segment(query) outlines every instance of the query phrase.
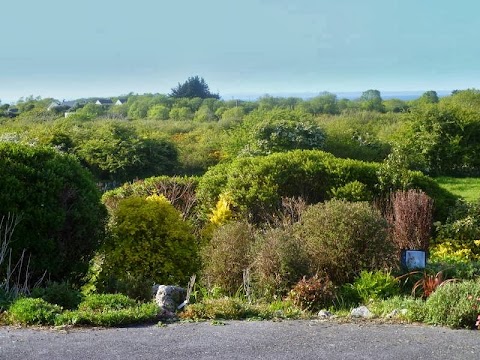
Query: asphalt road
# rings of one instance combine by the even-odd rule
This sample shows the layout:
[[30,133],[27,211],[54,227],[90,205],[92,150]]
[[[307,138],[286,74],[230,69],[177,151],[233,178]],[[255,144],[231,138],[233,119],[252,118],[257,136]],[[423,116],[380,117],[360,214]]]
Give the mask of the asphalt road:
[[452,330],[445,328],[410,325],[382,325],[365,323],[359,324],[344,324],[317,321],[251,322],[232,321],[222,325],[213,325],[209,322],[201,323],[176,323],[165,327],[149,326],[109,329],[75,329],[70,331],[60,330],[0,328],[0,359],[11,360],[21,359],[50,360],[83,359],[274,359],[327,359],[331,360],[358,359],[478,359],[480,355],[480,332],[470,330]]

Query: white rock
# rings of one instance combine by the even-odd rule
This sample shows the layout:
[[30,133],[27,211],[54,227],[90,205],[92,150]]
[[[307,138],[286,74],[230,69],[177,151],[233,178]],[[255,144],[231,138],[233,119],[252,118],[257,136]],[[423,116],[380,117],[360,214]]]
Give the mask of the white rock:
[[327,319],[331,317],[332,317],[332,313],[326,310],[320,310],[318,314],[318,317],[323,319]]
[[159,285],[156,292],[155,297],[155,301],[162,311],[169,314],[175,312],[178,306],[184,302],[187,293],[186,289],[179,287],[175,286]]
[[353,317],[362,318],[369,318],[373,317],[373,313],[371,313],[369,309],[365,306],[360,306],[360,307],[352,309],[351,314],[349,314]]

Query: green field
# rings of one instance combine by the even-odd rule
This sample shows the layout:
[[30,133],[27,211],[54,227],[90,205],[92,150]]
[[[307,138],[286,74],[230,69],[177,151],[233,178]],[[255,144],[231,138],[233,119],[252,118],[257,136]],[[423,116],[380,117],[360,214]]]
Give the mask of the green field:
[[445,188],[454,194],[460,196],[468,201],[475,201],[480,199],[480,178],[465,178],[443,177],[437,177],[435,179],[441,187]]

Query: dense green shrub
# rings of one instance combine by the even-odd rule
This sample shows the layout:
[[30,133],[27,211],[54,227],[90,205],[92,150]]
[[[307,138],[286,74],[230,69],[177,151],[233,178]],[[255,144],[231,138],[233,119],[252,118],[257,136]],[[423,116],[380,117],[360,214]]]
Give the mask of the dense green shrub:
[[323,146],[325,135],[323,131],[317,125],[288,120],[271,121],[267,120],[256,125],[252,131],[250,141],[242,152],[243,153],[253,154],[257,155],[288,151],[295,149],[321,149]]
[[251,249],[254,242],[255,233],[251,225],[242,221],[228,223],[215,230],[212,238],[208,244],[202,249],[203,271],[202,272],[207,284],[219,286],[223,290],[229,294],[235,294],[243,284],[243,271],[249,268],[251,261]]
[[51,304],[40,298],[19,298],[10,305],[8,311],[11,321],[20,323],[26,325],[53,325],[57,316],[62,312],[62,308],[60,306]]
[[[376,163],[367,163],[353,160],[336,158],[332,155],[318,150],[297,150],[289,152],[251,158],[239,158],[228,164],[221,164],[212,168],[201,178],[197,193],[202,211],[206,212],[215,207],[221,193],[227,193],[231,195],[235,210],[249,214],[257,221],[267,213],[275,212],[280,206],[282,197],[301,197],[309,203],[314,203],[331,199],[332,192],[347,190],[356,181],[361,182],[362,197],[370,194],[374,197],[387,196],[390,191],[397,189],[421,188],[435,201],[436,211],[439,217],[446,216],[445,210],[456,198],[447,191],[440,188],[436,182],[418,172],[403,171],[399,173],[396,169],[386,167]],[[358,190],[349,189],[357,196]]]
[[329,116],[325,115],[318,118],[319,125],[324,129],[326,136],[324,150],[340,158],[347,158],[366,161],[382,162],[392,149],[387,138],[390,132],[396,130],[397,125],[401,120],[401,115],[397,114],[383,114],[376,112],[364,111],[358,112],[350,112],[337,116]]
[[104,262],[101,276],[104,280],[110,277],[120,280],[150,281],[161,284],[187,284],[189,277],[198,269],[197,244],[192,232],[191,226],[181,218],[181,214],[162,196],[155,195],[148,198],[132,197],[119,201],[110,226],[111,235],[107,240],[103,249]]
[[77,282],[86,271],[90,257],[99,246],[104,237],[104,230],[106,211],[100,200],[100,194],[91,175],[79,163],[73,156],[61,153],[51,148],[29,146],[11,143],[0,143],[0,214],[5,215],[11,213],[20,215],[21,220],[14,232],[11,244],[13,265],[19,259],[24,249],[31,258],[29,269],[32,281],[36,281],[46,270],[51,281],[62,281],[68,279]]
[[228,140],[227,151],[230,155],[234,157],[238,155],[256,155],[287,151],[295,149],[318,149],[323,147],[325,136],[324,132],[319,126],[314,123],[312,115],[298,109],[277,108],[260,109],[253,111],[245,117],[240,126],[235,129]]
[[310,278],[303,277],[292,289],[287,296],[294,304],[302,309],[312,311],[323,309],[331,306],[336,296],[336,288],[329,278],[326,274],[321,275],[317,274]]
[[455,328],[465,327],[466,328],[473,328],[479,314],[480,296],[480,282],[477,280],[472,280],[453,283],[448,283],[440,287],[426,300],[425,305],[426,308],[424,321],[430,324],[443,325]]
[[480,201],[474,202],[467,202],[460,200],[458,200],[455,205],[450,208],[449,216],[443,224],[438,224],[437,231],[437,239],[442,240],[452,240],[469,248],[475,248],[473,241],[480,239]]
[[85,311],[102,312],[112,310],[119,310],[128,308],[136,306],[137,302],[129,297],[122,294],[94,294],[90,295],[87,295],[83,300],[78,306],[78,310]]
[[400,290],[399,281],[389,273],[382,271],[367,271],[363,270],[360,274],[354,281],[352,284],[348,284],[345,286],[350,286],[364,304],[366,304],[371,300],[385,299],[399,294]]
[[372,193],[367,189],[366,185],[359,181],[355,180],[337,188],[333,188],[331,191],[332,198],[345,200],[350,201],[372,201],[373,197]]
[[331,201],[310,206],[303,214],[300,222],[296,225],[295,234],[299,241],[304,241],[311,260],[310,265],[313,271],[325,271],[334,283],[341,284],[351,281],[363,270],[372,270],[388,268],[396,264],[395,249],[388,235],[387,224],[378,211],[372,208],[368,203],[362,202],[353,203],[337,200]]
[[68,282],[57,283],[56,281],[51,283],[47,283],[45,287],[37,287],[33,289],[31,293],[31,297],[36,298],[41,298],[49,303],[53,304],[58,305],[65,309],[74,309],[78,307],[83,298],[82,294],[78,291],[72,288]]
[[106,181],[130,181],[136,178],[142,178],[150,176],[171,174],[177,163],[178,152],[176,148],[171,141],[161,138],[141,138],[131,126],[123,123],[110,121],[101,124],[91,129],[87,137],[81,140],[76,150],[77,155],[99,180]]
[[132,303],[119,304],[115,302],[116,306],[105,304],[105,308],[93,309],[87,308],[64,312],[55,318],[55,325],[79,325],[102,326],[120,326],[138,323],[152,322],[158,319],[159,308],[154,302],[140,304]]

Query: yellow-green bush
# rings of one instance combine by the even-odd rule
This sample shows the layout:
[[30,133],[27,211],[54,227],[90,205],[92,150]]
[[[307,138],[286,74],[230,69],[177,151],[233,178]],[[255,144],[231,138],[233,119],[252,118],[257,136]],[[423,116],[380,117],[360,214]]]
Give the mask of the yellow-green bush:
[[119,201],[110,226],[111,235],[103,248],[104,259],[102,271],[103,279],[113,278],[119,281],[150,281],[162,284],[186,284],[189,278],[197,269],[198,262],[196,240],[192,234],[192,228],[186,221],[182,220],[181,214],[162,196],[151,196],[147,198],[132,197]]

